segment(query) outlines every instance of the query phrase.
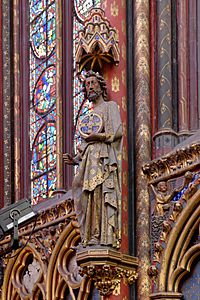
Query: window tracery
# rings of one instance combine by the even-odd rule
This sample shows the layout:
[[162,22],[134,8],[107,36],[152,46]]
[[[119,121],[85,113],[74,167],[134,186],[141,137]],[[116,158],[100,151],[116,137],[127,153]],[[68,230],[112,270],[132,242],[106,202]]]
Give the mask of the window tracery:
[[30,139],[31,161],[31,193],[32,203],[35,204],[51,196],[52,192],[56,187],[56,19],[55,21],[56,9],[55,0],[29,0],[30,10],[30,94]]

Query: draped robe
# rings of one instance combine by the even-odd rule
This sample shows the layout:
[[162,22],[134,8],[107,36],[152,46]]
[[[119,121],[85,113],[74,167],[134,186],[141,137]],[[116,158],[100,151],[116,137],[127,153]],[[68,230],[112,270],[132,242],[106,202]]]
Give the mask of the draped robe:
[[81,232],[82,243],[84,246],[96,244],[101,245],[108,245],[117,248],[120,246],[121,238],[121,157],[122,135],[122,125],[119,111],[116,103],[112,101],[105,102],[94,108],[94,112],[98,113],[101,117],[103,121],[103,126],[102,133],[105,137],[104,141],[99,141],[87,142],[82,139],[81,148],[81,161],[73,182],[73,194],[75,209]]

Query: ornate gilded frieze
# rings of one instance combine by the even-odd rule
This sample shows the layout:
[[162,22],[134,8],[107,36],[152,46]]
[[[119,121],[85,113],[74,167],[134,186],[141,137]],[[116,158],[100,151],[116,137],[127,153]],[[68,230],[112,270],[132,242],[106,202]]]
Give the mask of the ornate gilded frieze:
[[199,165],[200,159],[200,143],[195,143],[190,146],[188,146],[182,149],[180,149],[158,159],[154,160],[149,163],[148,163],[143,166],[143,170],[144,174],[146,174],[150,183],[156,183],[162,180],[166,180],[173,177],[178,176],[180,176],[186,172],[186,171],[194,169]]
[[116,29],[112,28],[109,21],[106,18],[103,10],[99,8],[95,8],[90,10],[88,18],[84,21],[84,25],[83,30],[80,30],[76,46],[76,62],[78,67],[78,71],[82,71],[85,67],[88,70],[98,70],[102,68],[105,63],[112,63],[119,64],[119,56],[120,52],[118,43],[118,39],[116,37]]

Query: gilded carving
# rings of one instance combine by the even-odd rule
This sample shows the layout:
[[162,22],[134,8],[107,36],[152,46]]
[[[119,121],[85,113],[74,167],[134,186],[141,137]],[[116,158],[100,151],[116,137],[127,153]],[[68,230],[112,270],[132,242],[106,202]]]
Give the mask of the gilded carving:
[[[151,184],[151,187],[155,197],[155,203],[154,214],[157,216],[164,216],[164,212],[170,209],[172,203],[170,203],[173,198],[187,186],[189,185],[194,175],[193,173],[189,171],[185,173],[184,177],[184,181],[182,185],[178,188],[171,189],[171,192],[170,190],[168,182],[162,181],[161,179],[161,181],[157,183],[156,188],[155,186]],[[174,217],[179,214],[180,210],[181,212],[181,207],[182,207],[180,203],[176,202],[174,205]]]
[[104,265],[103,267],[97,267],[91,266],[83,267],[80,274],[83,276],[85,275],[95,281],[95,287],[100,291],[100,295],[105,296],[112,294],[112,293],[120,283],[122,275],[122,271],[120,268],[116,267],[112,267],[108,265]]
[[117,286],[115,288],[113,292],[114,297],[115,296],[119,296],[121,292],[121,286],[120,281]]
[[155,183],[161,180],[161,179],[164,180],[174,176],[175,176],[178,172],[179,176],[189,170],[191,170],[195,168],[199,163],[200,157],[200,144],[195,143],[190,146],[187,146],[183,149],[179,149],[174,152],[171,154],[164,156],[161,158],[154,160],[150,163],[144,165],[143,167],[143,171],[145,175],[147,175],[148,179],[151,183]]

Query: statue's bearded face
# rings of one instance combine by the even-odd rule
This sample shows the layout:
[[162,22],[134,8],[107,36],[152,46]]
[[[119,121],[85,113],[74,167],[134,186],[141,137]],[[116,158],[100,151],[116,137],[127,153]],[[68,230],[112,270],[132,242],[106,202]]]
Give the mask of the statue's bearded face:
[[91,101],[96,101],[102,93],[101,87],[96,77],[94,76],[90,76],[92,77],[88,77],[85,82],[86,91],[88,100]]

